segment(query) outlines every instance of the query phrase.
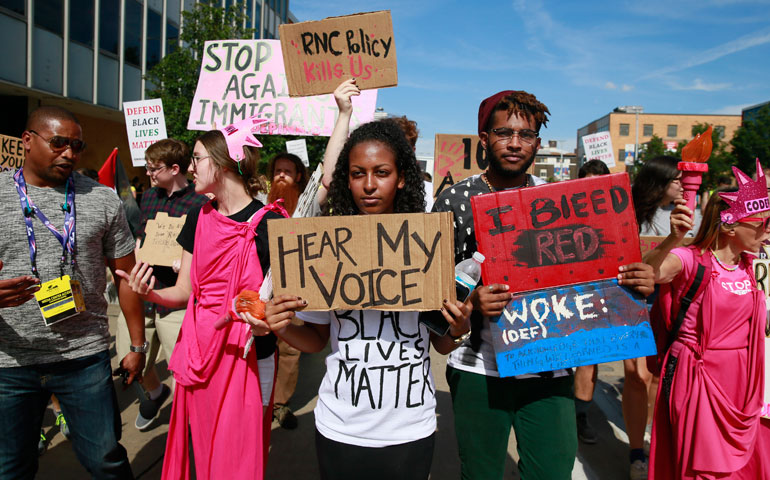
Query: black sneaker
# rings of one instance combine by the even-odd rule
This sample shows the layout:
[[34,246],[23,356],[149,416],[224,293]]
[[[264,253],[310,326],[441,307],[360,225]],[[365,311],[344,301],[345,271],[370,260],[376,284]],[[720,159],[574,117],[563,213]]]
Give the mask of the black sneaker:
[[296,429],[298,425],[298,421],[296,417],[291,410],[287,405],[276,405],[273,411],[273,418],[276,419],[281,427],[289,430]]
[[40,456],[44,454],[47,449],[48,443],[46,438],[44,434],[44,430],[42,428],[40,432],[40,437],[38,445],[38,455]]
[[577,429],[577,433],[578,437],[583,443],[588,444],[596,444],[598,440],[596,431],[590,424],[587,417],[587,414],[578,414],[576,417]]
[[135,423],[135,427],[142,432],[148,429],[158,415],[161,407],[165,401],[170,396],[171,390],[167,385],[163,384],[161,394],[154,400],[147,398],[143,399],[140,403],[139,410]]

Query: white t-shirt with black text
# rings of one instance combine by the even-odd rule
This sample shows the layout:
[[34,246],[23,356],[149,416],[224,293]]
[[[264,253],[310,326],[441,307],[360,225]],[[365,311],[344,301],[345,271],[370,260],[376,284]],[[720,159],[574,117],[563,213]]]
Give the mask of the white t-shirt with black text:
[[315,409],[316,427],[324,437],[338,442],[367,447],[382,447],[415,441],[430,436],[436,430],[435,405],[435,386],[430,365],[429,349],[430,343],[428,330],[418,323],[418,312],[393,312],[373,310],[355,310],[324,312],[298,312],[297,317],[306,322],[317,324],[330,324],[331,353],[326,358],[326,372],[319,389],[319,398]]

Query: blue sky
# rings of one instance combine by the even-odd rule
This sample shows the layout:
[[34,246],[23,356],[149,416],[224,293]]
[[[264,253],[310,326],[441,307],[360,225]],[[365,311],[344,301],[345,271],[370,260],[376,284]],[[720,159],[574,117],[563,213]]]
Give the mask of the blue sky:
[[301,21],[385,9],[392,10],[400,85],[379,91],[378,105],[390,113],[403,114],[418,122],[421,136],[416,153],[432,155],[435,133],[475,133],[478,105],[482,99],[503,89],[529,90],[550,108],[551,120],[541,134],[543,141],[560,140],[559,148],[574,149],[577,129],[622,105],[642,105],[646,113],[739,113],[745,107],[770,100],[770,0],[668,0],[587,2],[516,0],[511,2],[479,1],[392,0],[388,1],[290,0],[290,10]]

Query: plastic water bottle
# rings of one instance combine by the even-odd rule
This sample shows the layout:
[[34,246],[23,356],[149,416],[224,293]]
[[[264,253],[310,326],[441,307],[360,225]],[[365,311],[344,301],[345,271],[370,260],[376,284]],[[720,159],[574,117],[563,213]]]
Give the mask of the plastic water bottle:
[[484,255],[477,251],[473,254],[472,258],[466,259],[455,266],[456,295],[458,301],[464,302],[469,297],[481,278],[481,265],[485,259]]

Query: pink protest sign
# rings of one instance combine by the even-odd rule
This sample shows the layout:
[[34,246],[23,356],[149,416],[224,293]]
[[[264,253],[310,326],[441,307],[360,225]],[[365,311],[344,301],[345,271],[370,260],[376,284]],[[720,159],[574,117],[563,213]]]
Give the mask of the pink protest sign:
[[[209,130],[223,127],[256,115],[269,121],[261,125],[256,134],[330,136],[339,111],[332,94],[304,97],[289,97],[287,80],[279,40],[219,40],[206,42],[200,75],[187,126],[191,130]],[[373,120],[378,90],[366,90],[353,99],[353,115],[351,121],[351,129]]]

